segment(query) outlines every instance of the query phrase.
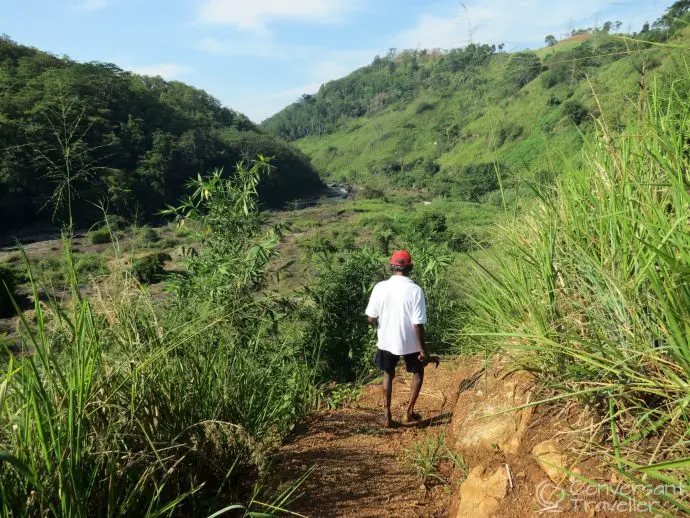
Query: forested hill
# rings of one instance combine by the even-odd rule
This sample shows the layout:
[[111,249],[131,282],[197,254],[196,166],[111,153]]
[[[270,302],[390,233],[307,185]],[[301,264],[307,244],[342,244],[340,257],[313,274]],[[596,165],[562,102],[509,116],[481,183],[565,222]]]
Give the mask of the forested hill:
[[498,201],[499,175],[505,192],[515,194],[521,177],[545,183],[558,174],[566,163],[581,160],[582,135],[595,130],[598,120],[614,131],[623,127],[642,90],[655,77],[675,74],[683,65],[684,51],[677,47],[686,47],[689,0],[681,0],[669,8],[663,17],[632,35],[617,33],[623,23],[607,22],[600,27],[577,30],[560,42],[552,35],[545,36],[546,47],[541,50],[509,53],[501,46],[473,44],[454,50],[394,50],[342,79],[324,84],[316,95],[307,95],[262,123],[265,130],[291,140],[312,157],[315,165],[333,178],[368,185],[378,192],[391,188],[423,188],[430,196],[445,195],[473,201]]
[[96,205],[107,204],[109,211],[127,216],[152,217],[167,204],[177,202],[188,179],[217,167],[231,171],[238,160],[255,158],[259,153],[272,157],[275,170],[262,182],[261,193],[264,202],[271,205],[312,192],[320,186],[320,179],[304,154],[279,139],[265,134],[243,115],[221,106],[220,102],[206,93],[182,83],[132,74],[106,63],[79,63],[15,43],[7,37],[0,37],[0,223],[0,232],[38,220],[50,220],[58,206],[58,217],[64,217],[70,189],[73,194],[75,206],[73,212],[82,225],[102,216]]

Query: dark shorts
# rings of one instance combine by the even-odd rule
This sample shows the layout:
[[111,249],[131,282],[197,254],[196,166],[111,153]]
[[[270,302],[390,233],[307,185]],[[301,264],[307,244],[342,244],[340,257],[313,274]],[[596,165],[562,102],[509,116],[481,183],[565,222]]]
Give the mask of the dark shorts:
[[[380,369],[387,372],[394,372],[400,357],[400,356],[384,350],[378,349],[373,360],[374,365]],[[412,353],[403,356],[406,366],[407,373],[421,373],[424,369],[424,365],[419,359],[419,353]]]

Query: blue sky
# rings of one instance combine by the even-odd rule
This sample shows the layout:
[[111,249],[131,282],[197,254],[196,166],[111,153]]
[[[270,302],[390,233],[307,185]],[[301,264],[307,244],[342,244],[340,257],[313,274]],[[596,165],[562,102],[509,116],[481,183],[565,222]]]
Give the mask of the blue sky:
[[18,42],[79,60],[112,62],[127,70],[183,81],[206,90],[228,106],[244,113],[258,122],[294,101],[303,93],[314,93],[323,82],[343,76],[391,48],[449,48],[462,46],[469,42],[505,43],[507,51],[543,47],[544,36],[550,33],[559,38],[574,28],[602,25],[605,20],[622,20],[624,30],[638,31],[644,22],[656,19],[673,0],[397,0],[4,0],[0,9],[0,31]]

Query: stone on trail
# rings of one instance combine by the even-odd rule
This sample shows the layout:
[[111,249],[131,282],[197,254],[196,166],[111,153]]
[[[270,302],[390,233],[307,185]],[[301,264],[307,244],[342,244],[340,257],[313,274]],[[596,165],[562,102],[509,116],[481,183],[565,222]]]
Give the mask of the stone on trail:
[[555,484],[560,484],[568,474],[564,471],[567,469],[567,458],[562,452],[560,448],[556,442],[552,440],[546,440],[536,445],[533,449],[533,455],[539,466]]
[[456,518],[488,518],[496,512],[507,494],[509,483],[508,476],[504,468],[499,468],[489,476],[484,476],[486,470],[481,466],[477,466],[471,470],[467,478],[460,487],[460,502]]
[[456,448],[461,451],[471,451],[471,449],[484,449],[490,452],[496,448],[506,453],[517,454],[525,431],[532,414],[532,407],[507,412],[502,412],[509,408],[518,407],[529,402],[532,384],[529,375],[522,373],[516,373],[507,379],[501,380],[491,387],[489,391],[477,391],[473,394],[471,402],[463,401],[472,410],[462,418],[452,423],[453,429],[453,434],[456,438]]

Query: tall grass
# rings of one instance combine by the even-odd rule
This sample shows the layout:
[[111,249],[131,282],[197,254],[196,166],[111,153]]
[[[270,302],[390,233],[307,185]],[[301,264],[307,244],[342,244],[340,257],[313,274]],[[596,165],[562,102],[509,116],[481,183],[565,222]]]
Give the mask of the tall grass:
[[[517,351],[519,360],[558,390],[555,397],[581,397],[598,409],[610,441],[608,450],[617,469],[633,480],[654,478],[687,489],[690,463],[687,445],[690,416],[690,231],[690,103],[687,96],[688,81],[679,81],[667,87],[653,86],[638,117],[622,135],[613,135],[602,121],[598,126],[598,135],[587,144],[583,168],[562,173],[553,193],[542,193],[533,211],[502,228],[503,242],[491,268],[480,266],[472,303],[476,314],[466,333],[493,348]],[[672,504],[687,511],[686,503],[671,497]]]
[[[224,284],[225,294],[235,303],[221,306],[203,293],[204,280],[196,276],[185,299],[178,295],[174,303],[154,304],[150,294],[138,284],[124,267],[98,286],[98,296],[86,300],[80,295],[70,243],[66,240],[64,261],[73,297],[69,301],[40,302],[34,278],[34,317],[22,316],[21,355],[6,351],[0,362],[0,514],[4,516],[117,516],[202,515],[232,513],[275,513],[294,496],[294,487],[272,500],[261,499],[254,485],[269,464],[267,455],[316,399],[312,369],[306,363],[297,336],[277,330],[276,317],[261,302],[264,298],[255,281],[264,274],[266,263],[257,259],[257,249],[251,234],[236,234],[234,265],[251,284]],[[255,218],[254,207],[240,204],[235,214],[235,222]],[[251,183],[259,177],[258,169],[237,174]],[[208,265],[209,257],[202,249],[198,257]],[[242,195],[251,199],[256,193],[251,189]],[[251,501],[247,507],[237,503]]]

